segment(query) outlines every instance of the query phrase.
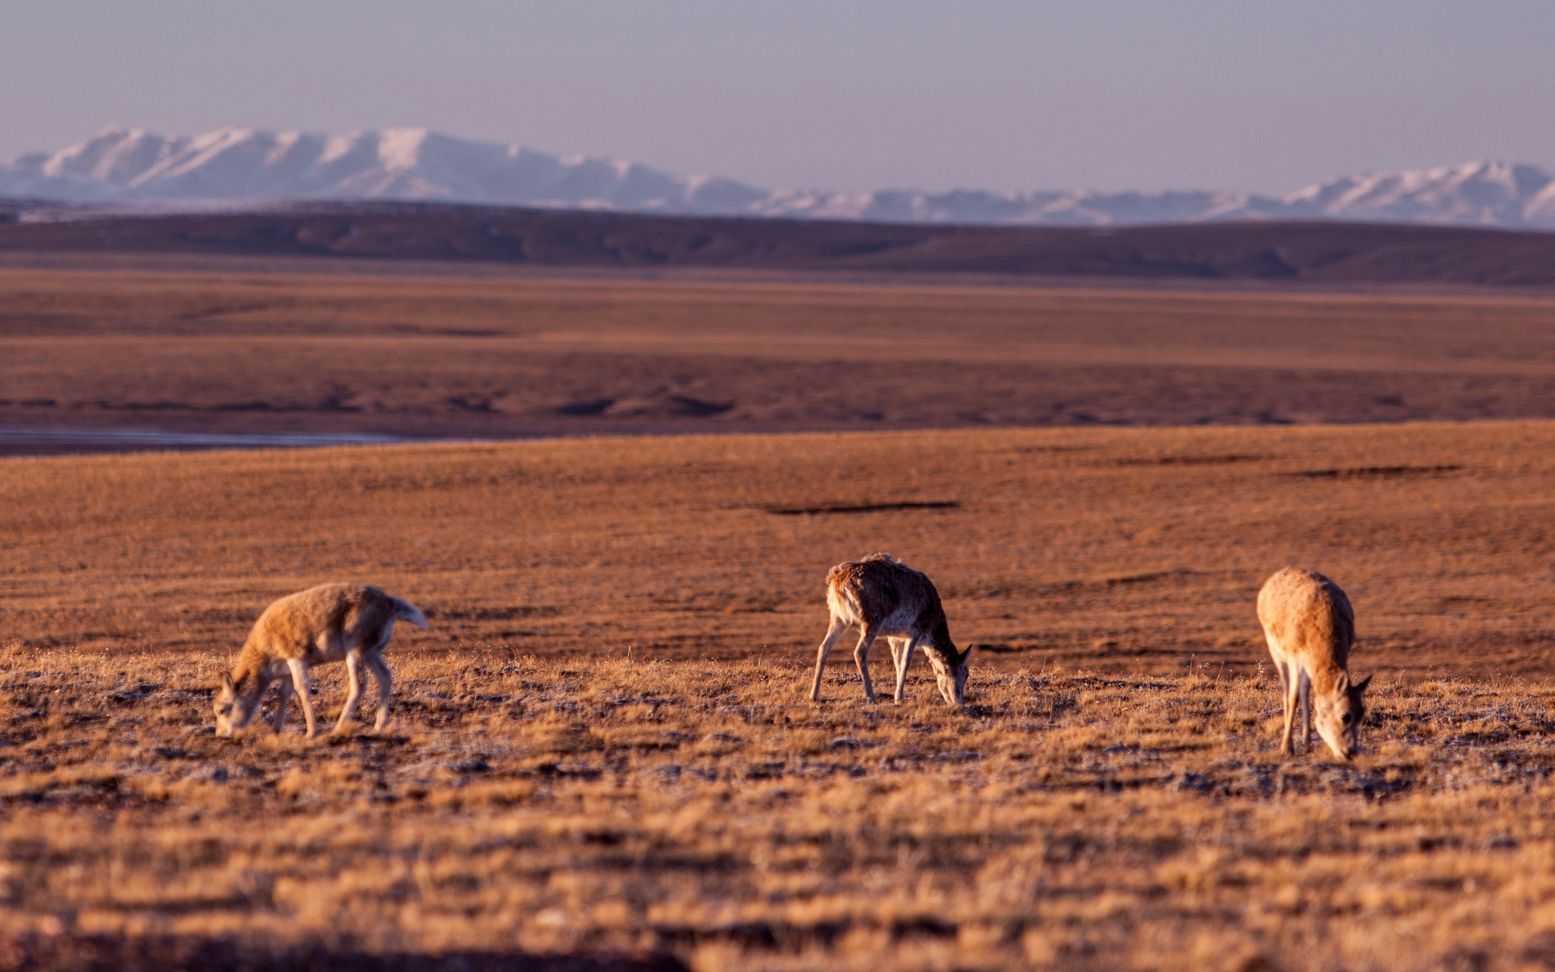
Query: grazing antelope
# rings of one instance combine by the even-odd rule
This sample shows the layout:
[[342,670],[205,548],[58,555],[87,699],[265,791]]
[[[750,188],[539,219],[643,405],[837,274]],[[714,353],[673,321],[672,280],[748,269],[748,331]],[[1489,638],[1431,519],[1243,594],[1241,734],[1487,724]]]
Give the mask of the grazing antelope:
[[1347,669],[1348,656],[1354,641],[1353,609],[1343,590],[1326,576],[1307,570],[1288,566],[1271,576],[1263,585],[1257,598],[1257,611],[1280,682],[1284,704],[1284,719],[1280,755],[1293,755],[1292,739],[1298,701],[1302,710],[1300,737],[1303,749],[1310,752],[1310,735],[1314,724],[1313,697],[1315,693],[1316,727],[1321,738],[1338,758],[1350,760],[1357,749],[1359,723],[1364,715],[1363,696],[1372,676],[1352,685]]
[[885,553],[876,553],[856,562],[840,563],[828,572],[825,590],[831,625],[819,648],[811,698],[819,702],[823,670],[833,645],[849,627],[857,627],[861,635],[854,652],[868,702],[876,701],[867,666],[867,654],[876,637],[884,635],[891,645],[896,677],[894,699],[899,704],[904,698],[905,676],[914,651],[921,645],[933,668],[939,691],[948,705],[962,706],[971,649],[959,653],[952,641],[937,590],[927,576]]
[[299,698],[310,738],[317,734],[315,715],[309,692],[309,669],[315,665],[345,660],[349,677],[348,694],[333,730],[339,733],[353,714],[361,692],[361,667],[372,671],[379,691],[375,730],[383,730],[389,715],[391,674],[382,657],[397,620],[405,620],[426,631],[429,622],[418,608],[371,585],[326,584],[278,599],[265,609],[251,631],[231,673],[224,673],[214,704],[218,736],[230,736],[249,725],[267,688],[290,672],[290,684],[281,686],[281,699],[272,721],[275,732],[282,731],[289,687]]

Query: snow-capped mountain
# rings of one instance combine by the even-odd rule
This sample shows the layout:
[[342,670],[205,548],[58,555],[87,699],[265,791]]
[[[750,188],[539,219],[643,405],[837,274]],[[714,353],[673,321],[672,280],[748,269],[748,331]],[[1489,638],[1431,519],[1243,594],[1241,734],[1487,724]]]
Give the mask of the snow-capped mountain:
[[1535,166],[1482,162],[1337,179],[1282,196],[1200,191],[1140,192],[1047,191],[1019,194],[966,190],[934,193],[902,190],[850,193],[762,189],[725,178],[678,176],[643,165],[593,157],[557,156],[525,148],[459,139],[421,129],[385,129],[338,135],[225,128],[188,138],[113,127],[60,152],[28,154],[0,167],[0,196],[74,203],[232,206],[292,200],[378,199],[458,202],[690,214],[976,224],[1111,225],[1258,219],[1313,219],[1437,223],[1515,228],[1555,228],[1555,178]]
[[314,199],[388,199],[703,213],[743,211],[767,196],[766,192],[720,178],[681,178],[642,165],[589,157],[560,157],[523,148],[458,139],[421,129],[389,129],[334,135],[227,128],[187,138],[112,127],[78,144],[51,154],[31,153],[0,167],[0,195],[75,202],[243,203]]

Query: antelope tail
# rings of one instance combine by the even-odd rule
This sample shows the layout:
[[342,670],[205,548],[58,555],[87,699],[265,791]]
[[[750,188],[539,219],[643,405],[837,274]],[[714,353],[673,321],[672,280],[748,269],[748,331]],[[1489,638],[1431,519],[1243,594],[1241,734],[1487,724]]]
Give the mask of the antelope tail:
[[408,622],[423,630],[429,630],[429,622],[421,610],[414,605],[400,598],[393,598],[394,606],[394,617]]

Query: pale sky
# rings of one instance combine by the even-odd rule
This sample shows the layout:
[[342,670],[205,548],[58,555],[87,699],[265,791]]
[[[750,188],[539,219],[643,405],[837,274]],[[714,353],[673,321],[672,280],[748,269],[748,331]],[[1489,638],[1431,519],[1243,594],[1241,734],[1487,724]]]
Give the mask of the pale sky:
[[1555,167],[1555,4],[1547,0],[1154,0],[958,0],[437,0],[0,0],[0,158],[71,144],[112,123],[183,134],[229,125],[338,132],[370,127],[413,126],[555,152],[611,155],[686,174],[717,173],[768,188],[1223,189],[1282,193],[1335,175],[1492,158]]

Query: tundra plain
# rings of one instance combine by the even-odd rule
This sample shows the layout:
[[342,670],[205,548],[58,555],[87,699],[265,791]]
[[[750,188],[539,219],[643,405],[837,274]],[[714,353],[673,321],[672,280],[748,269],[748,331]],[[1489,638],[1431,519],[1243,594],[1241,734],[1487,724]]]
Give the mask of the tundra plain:
[[[738,968],[1523,968],[1555,963],[1554,624],[1555,422],[1489,421],[1340,426],[990,430],[606,438],[487,444],[9,459],[0,465],[4,630],[0,632],[0,968],[365,967]],[[352,736],[307,744],[298,729],[231,742],[212,736],[209,693],[259,611],[274,597],[328,578],[371,580],[427,609],[431,633],[401,628],[386,655],[396,674],[396,722],[374,737],[367,705]],[[942,706],[920,658],[903,705],[866,705],[845,650],[834,654],[821,706],[807,701],[827,566],[886,548],[937,579],[957,642],[977,644],[963,713]],[[1350,592],[1360,632],[1351,671],[1377,674],[1357,762],[1276,758],[1280,705],[1252,606],[1261,579],[1293,561],[1323,568]],[[315,672],[325,719],[343,696],[343,670]]]
[[313,273],[273,272],[261,261],[235,260],[194,271],[0,269],[0,452],[80,448],[45,433],[95,432],[95,449],[116,441],[108,433],[143,430],[229,434],[288,433],[474,438],[555,435],[1111,425],[1171,426],[1555,418],[1555,297],[1488,288],[1454,294],[1055,289],[983,284],[747,279],[542,278],[455,264],[418,276],[399,265],[317,262]]

